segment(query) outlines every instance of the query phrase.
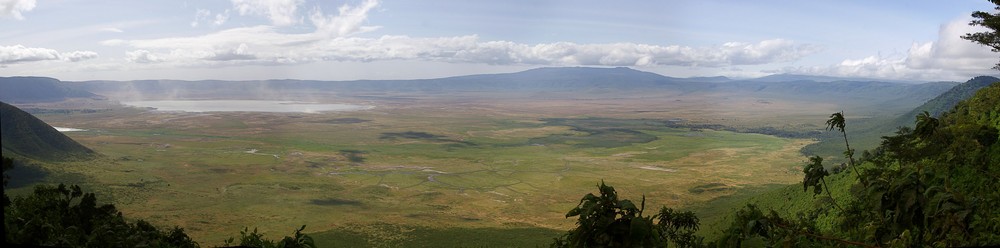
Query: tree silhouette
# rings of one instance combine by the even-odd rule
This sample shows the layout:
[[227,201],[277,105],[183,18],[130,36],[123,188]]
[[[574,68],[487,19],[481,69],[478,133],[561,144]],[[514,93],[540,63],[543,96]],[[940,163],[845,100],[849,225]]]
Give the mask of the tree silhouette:
[[836,130],[842,133],[845,143],[847,149],[844,153],[845,157],[849,158],[850,166],[855,173],[859,179],[862,178],[860,174],[855,165],[855,162],[853,158],[854,150],[850,148],[845,128],[846,128],[846,121],[842,111],[830,115],[830,119],[826,122],[828,130]]
[[[825,190],[829,198],[832,205],[839,209],[843,209],[835,202],[829,187],[826,182],[825,177],[830,174],[825,169],[822,164],[823,158],[818,156],[814,156],[810,158],[810,163],[804,167],[804,177],[803,181],[804,191],[808,191],[809,187],[813,187],[814,196],[820,194]],[[819,187],[821,183],[823,187]]]
[[916,123],[914,133],[920,137],[925,139],[929,137],[934,133],[940,124],[939,120],[931,116],[928,111],[924,111],[916,116]]
[[561,237],[556,239],[551,247],[666,247],[670,242],[680,247],[701,247],[702,238],[693,234],[698,230],[699,220],[693,212],[676,212],[672,209],[663,207],[658,214],[651,216],[642,216],[645,203],[645,197],[638,208],[631,200],[619,200],[617,193],[613,187],[605,185],[603,181],[598,186],[600,196],[589,193],[582,198],[578,206],[568,212],[566,218],[578,216],[577,227],[571,230]]
[[[1000,30],[1000,13],[992,14],[988,12],[980,11],[976,11],[971,15],[974,19],[968,24],[972,26],[981,26],[989,29],[990,31],[971,33],[961,36],[961,38],[990,47],[993,52],[1000,52],[1000,33],[997,32]],[[997,6],[993,9],[1000,12],[1000,0],[989,0]],[[992,68],[1000,70],[1000,62]]]

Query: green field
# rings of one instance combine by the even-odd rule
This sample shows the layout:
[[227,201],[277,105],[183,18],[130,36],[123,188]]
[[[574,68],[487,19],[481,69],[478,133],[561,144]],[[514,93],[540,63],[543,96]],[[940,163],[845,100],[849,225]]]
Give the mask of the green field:
[[54,125],[88,129],[68,135],[104,156],[96,161],[45,167],[54,174],[82,175],[87,185],[131,217],[144,219],[161,226],[179,225],[203,245],[217,245],[246,226],[258,228],[270,237],[279,237],[304,224],[322,246],[388,246],[450,243],[456,246],[543,246],[575,223],[563,215],[603,179],[630,200],[646,196],[648,206],[695,207],[710,200],[769,185],[798,183],[805,158],[798,151],[812,141],[719,131],[670,128],[648,118],[571,116],[542,113],[506,113],[465,107],[443,111],[427,108],[379,108],[367,111],[318,114],[267,113],[173,113],[123,109],[98,113],[45,114],[39,117]]

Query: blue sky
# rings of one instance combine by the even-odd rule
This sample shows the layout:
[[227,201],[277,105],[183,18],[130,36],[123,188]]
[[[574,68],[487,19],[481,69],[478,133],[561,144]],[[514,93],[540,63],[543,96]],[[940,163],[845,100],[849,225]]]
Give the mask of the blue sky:
[[980,31],[967,25],[971,11],[993,9],[986,0],[912,1],[716,1],[448,1],[354,0],[345,1],[275,0],[134,1],[130,0],[0,0],[0,76],[30,75],[55,77],[63,80],[204,79],[244,80],[285,78],[331,80],[423,78],[486,73],[509,72],[549,66],[625,66],[675,77],[708,76],[755,77],[778,73],[786,73],[931,81],[942,80],[962,81],[976,75],[997,74],[991,68],[999,57],[985,48],[957,38],[964,33]]

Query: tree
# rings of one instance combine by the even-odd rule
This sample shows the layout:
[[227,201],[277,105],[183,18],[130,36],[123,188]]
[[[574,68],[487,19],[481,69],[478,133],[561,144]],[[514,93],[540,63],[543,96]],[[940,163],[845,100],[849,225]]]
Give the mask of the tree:
[[[960,38],[972,41],[976,43],[990,47],[993,52],[1000,52],[1000,32],[1000,0],[989,0],[993,3],[998,6],[993,9],[999,12],[995,14],[982,11],[977,11],[972,14],[973,20],[968,24],[972,26],[980,26],[989,29],[988,31],[973,33],[968,33]],[[1000,70],[1000,63],[993,67],[995,69]]]
[[129,224],[120,212],[111,204],[98,204],[94,193],[85,193],[78,185],[68,186],[61,184],[55,187],[42,185],[36,186],[32,195],[14,197],[9,205],[4,207],[4,221],[5,243],[12,244],[69,247],[198,247],[198,245],[185,234],[182,228],[175,227],[170,231],[163,231],[142,220]]
[[577,227],[555,240],[551,247],[667,247],[670,242],[679,247],[701,247],[702,238],[693,234],[698,230],[699,220],[693,212],[676,212],[672,209],[663,206],[658,214],[651,216],[642,216],[645,203],[645,197],[638,208],[631,200],[619,200],[615,188],[605,185],[603,181],[598,186],[600,196],[589,193],[582,198],[580,204],[566,214],[566,218],[578,216]]
[[854,150],[851,149],[848,140],[845,128],[846,128],[846,121],[843,112],[838,112],[830,115],[830,119],[826,122],[828,130],[833,130],[835,129],[842,133],[845,143],[847,150],[844,152],[845,156],[849,158],[850,166],[855,173],[858,178],[862,178],[856,167],[855,162],[853,158]]
[[[247,227],[241,232],[238,246],[243,247],[272,248],[315,248],[316,246],[312,238],[302,232],[305,228],[305,224],[294,232],[293,236],[286,236],[281,240],[276,242],[265,238],[263,234],[259,233],[256,227],[251,233]],[[231,237],[225,241],[225,245],[230,246],[234,245],[235,238]]]
[[822,164],[823,158],[818,156],[814,156],[810,158],[810,163],[804,167],[804,177],[803,181],[804,191],[808,191],[809,187],[814,187],[814,196],[822,193],[825,187],[830,203],[839,209],[843,209],[834,200],[829,187],[826,182],[825,177],[830,174],[825,169]]
[[934,133],[940,124],[939,120],[931,116],[928,111],[924,111],[916,116],[916,123],[914,133],[923,138],[927,138]]

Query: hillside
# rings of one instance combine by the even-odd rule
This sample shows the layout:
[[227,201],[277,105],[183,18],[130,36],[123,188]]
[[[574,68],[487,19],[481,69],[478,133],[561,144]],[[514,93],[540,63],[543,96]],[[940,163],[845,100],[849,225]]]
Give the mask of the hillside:
[[94,155],[93,151],[73,140],[37,118],[9,104],[0,102],[0,130],[2,134],[0,141],[4,155],[14,154],[37,160],[47,160],[52,161],[82,159],[88,158]]
[[69,98],[95,98],[100,96],[87,91],[68,87],[63,83],[57,79],[44,77],[0,77],[0,101],[12,103],[56,102],[65,100]]
[[[828,246],[843,245],[845,241],[885,247],[921,247],[994,246],[1000,243],[1000,237],[995,231],[1000,229],[1000,192],[1000,155],[1000,84],[993,83],[981,88],[964,101],[959,101],[939,118],[926,120],[920,128],[884,138],[885,142],[869,155],[860,156],[860,178],[849,170],[826,176],[822,185],[800,185],[777,186],[766,189],[749,189],[738,197],[721,198],[696,209],[704,224],[701,232],[708,240],[721,239],[722,244],[757,236],[745,242],[761,246],[777,242],[790,246]],[[749,209],[745,206],[751,203],[764,212],[775,211],[767,216],[750,217],[755,221],[766,219],[767,223],[783,223],[788,226],[757,227],[775,235],[766,236],[744,233],[742,237],[732,236],[745,222]],[[802,234],[780,231],[795,227],[823,240],[803,238]],[[979,77],[967,86],[996,79]],[[809,187],[823,187],[815,192]]]
[[[877,118],[869,120],[855,121],[849,120],[848,134],[849,138],[853,138],[851,142],[853,148],[859,151],[875,148],[880,142],[880,137],[890,135],[896,131],[898,127],[907,126],[912,128],[917,114],[927,111],[933,116],[938,116],[953,108],[961,101],[969,98],[979,90],[1000,81],[998,78],[987,76],[979,76],[960,84],[956,85],[945,92],[902,114],[885,118]],[[802,150],[806,153],[812,155],[821,155],[832,161],[845,162],[840,155],[842,151],[843,141],[839,133],[833,132],[827,132],[819,138],[820,142],[812,144]],[[844,114],[849,118],[857,114],[848,112]],[[950,83],[929,83],[923,85],[934,84],[948,85]]]
[[922,105],[907,113],[902,115],[895,119],[891,126],[912,126],[915,120],[915,116],[925,111],[929,112],[933,116],[938,117],[955,107],[958,103],[971,97],[978,91],[995,83],[1000,82],[999,78],[988,76],[980,76],[971,79],[964,83],[957,85],[946,92],[930,100]]

